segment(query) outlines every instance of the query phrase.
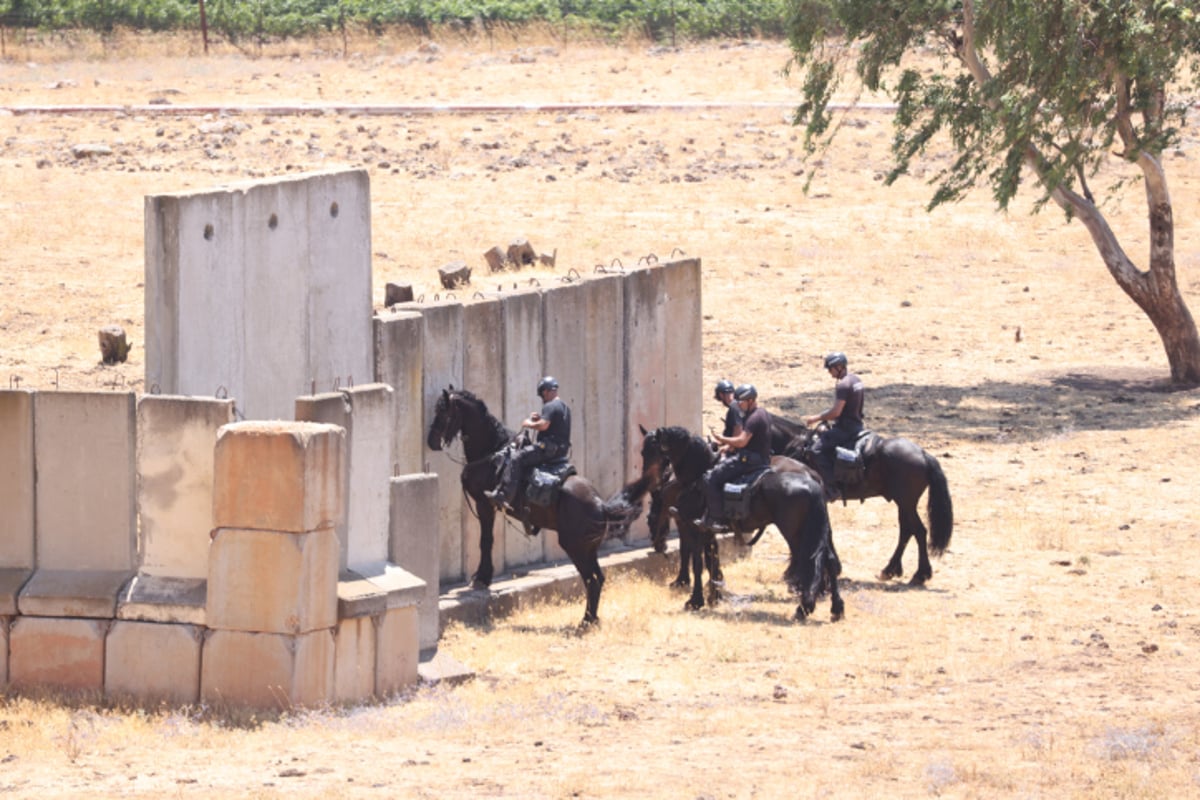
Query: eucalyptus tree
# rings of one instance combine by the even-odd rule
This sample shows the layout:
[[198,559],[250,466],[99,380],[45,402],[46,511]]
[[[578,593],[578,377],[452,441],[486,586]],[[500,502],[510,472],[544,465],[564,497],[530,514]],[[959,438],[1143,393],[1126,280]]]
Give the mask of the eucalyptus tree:
[[[831,100],[845,81],[857,79],[865,89],[888,96],[897,103],[888,185],[907,172],[933,142],[951,145],[955,157],[934,171],[929,209],[960,199],[976,186],[988,186],[999,209],[1006,210],[1028,174],[1037,180],[1035,213],[1051,203],[1085,226],[1108,273],[1152,322],[1163,344],[1174,384],[1200,384],[1200,335],[1180,290],[1176,271],[1173,208],[1162,156],[1178,143],[1200,76],[1200,9],[1190,0],[789,0],[790,70],[801,76],[802,96],[793,120],[803,128],[810,153],[828,146],[839,129]],[[1104,214],[1105,200],[1119,200],[1140,179],[1145,192],[1148,248],[1141,266],[1122,246]],[[939,68],[924,73],[914,66],[913,56],[932,52],[941,55]]]

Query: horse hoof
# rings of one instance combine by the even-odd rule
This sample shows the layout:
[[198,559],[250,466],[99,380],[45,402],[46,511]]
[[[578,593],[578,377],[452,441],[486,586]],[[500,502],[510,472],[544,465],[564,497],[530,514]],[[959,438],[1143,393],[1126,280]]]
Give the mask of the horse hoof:
[[886,569],[879,573],[878,580],[883,582],[887,582],[895,578],[902,577],[902,572],[898,573],[894,573]]
[[703,602],[697,602],[690,600],[685,604],[684,609],[686,611],[697,611],[703,608]]
[[490,584],[491,583],[477,578],[472,580],[470,587],[472,591],[490,591]]
[[928,579],[928,576],[917,574],[910,580],[910,586],[915,587],[923,587]]

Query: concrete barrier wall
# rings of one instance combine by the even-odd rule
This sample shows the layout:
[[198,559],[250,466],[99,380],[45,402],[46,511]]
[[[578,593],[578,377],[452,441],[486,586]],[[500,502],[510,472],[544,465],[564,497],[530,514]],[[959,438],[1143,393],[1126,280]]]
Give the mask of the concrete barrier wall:
[[[488,403],[493,413],[498,413],[503,406],[505,393],[504,358],[506,343],[504,339],[504,307],[499,298],[494,297],[468,299],[463,305],[463,385]],[[479,521],[475,514],[464,508],[460,523],[461,550],[463,555],[462,576],[469,576],[475,573],[480,562]],[[496,572],[500,573],[506,570],[502,531],[497,530],[497,544],[493,549],[493,561]],[[450,483],[460,486],[459,470],[448,476]]]
[[352,170],[233,185],[213,191],[146,197],[145,206],[146,385],[168,394],[211,396],[221,391],[236,399],[243,418],[289,419],[296,396],[370,380],[374,369],[372,350],[369,184],[365,171]]
[[424,324],[421,313],[414,311],[384,312],[374,318],[375,362],[374,381],[393,387],[395,414],[392,435],[393,475],[424,472],[426,459],[423,381],[423,336]]
[[35,552],[34,504],[30,501],[34,497],[35,477],[33,409],[33,394],[28,391],[0,391],[0,453],[5,454],[0,460],[0,568],[31,570],[34,566]]

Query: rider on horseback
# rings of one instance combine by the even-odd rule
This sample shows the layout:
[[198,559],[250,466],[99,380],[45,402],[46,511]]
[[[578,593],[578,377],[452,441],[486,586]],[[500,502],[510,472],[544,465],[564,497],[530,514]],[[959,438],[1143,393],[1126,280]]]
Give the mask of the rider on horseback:
[[734,399],[735,388],[733,383],[726,379],[722,379],[716,385],[714,392],[714,398],[726,408],[722,435],[728,437],[734,436],[741,425],[742,417],[737,404]]
[[863,411],[865,387],[858,375],[848,371],[848,360],[843,352],[833,352],[824,358],[825,367],[836,381],[834,404],[822,413],[805,417],[805,424],[811,426],[823,421],[831,424],[824,430],[817,433],[812,452],[821,475],[827,501],[833,501],[841,496],[834,479],[836,451],[837,446],[852,447],[863,428]]
[[757,405],[757,391],[752,384],[741,384],[735,391],[734,395],[742,415],[742,426],[735,436],[728,436],[712,433],[715,440],[724,448],[729,448],[732,453],[731,457],[723,459],[705,474],[705,485],[707,504],[705,518],[694,521],[697,526],[709,530],[718,531],[725,530],[723,493],[725,484],[731,480],[770,465],[770,416],[765,409]]
[[571,427],[571,413],[569,408],[558,395],[559,384],[553,376],[546,376],[538,383],[537,392],[543,403],[541,411],[531,413],[521,424],[522,429],[531,429],[537,432],[537,439],[520,447],[513,446],[511,456],[506,462],[497,489],[484,492],[496,505],[507,504],[510,508],[514,506],[518,488],[528,469],[536,465],[566,457],[570,449]]

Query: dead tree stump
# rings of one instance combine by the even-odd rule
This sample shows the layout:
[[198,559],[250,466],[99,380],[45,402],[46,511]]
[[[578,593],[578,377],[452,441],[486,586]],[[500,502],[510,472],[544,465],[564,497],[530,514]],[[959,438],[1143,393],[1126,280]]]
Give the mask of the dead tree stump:
[[126,362],[131,345],[126,340],[126,332],[119,326],[106,326],[98,331],[99,344],[103,363],[108,365]]

